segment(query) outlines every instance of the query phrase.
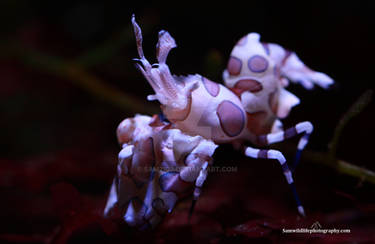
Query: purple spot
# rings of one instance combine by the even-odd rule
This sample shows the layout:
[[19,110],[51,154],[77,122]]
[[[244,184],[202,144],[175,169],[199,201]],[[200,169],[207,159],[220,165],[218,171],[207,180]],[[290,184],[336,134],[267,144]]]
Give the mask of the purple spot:
[[231,56],[228,63],[227,68],[228,71],[230,75],[234,76],[240,74],[241,70],[242,64],[241,60],[235,57]]
[[204,77],[202,77],[202,79],[204,86],[209,94],[214,97],[216,97],[219,93],[220,88],[219,84],[212,81]]
[[218,107],[217,110],[217,114],[219,118],[221,126],[223,130],[228,136],[233,137],[239,135],[243,129],[245,125],[245,117],[243,112],[240,107],[239,107],[232,102],[228,100],[224,100],[226,101],[221,102]]
[[268,67],[268,61],[263,57],[259,55],[254,55],[256,56],[253,56],[249,59],[248,64],[249,69],[253,72],[258,73],[264,72]]
[[253,79],[242,79],[237,82],[232,90],[235,93],[239,96],[240,95],[244,92],[247,91],[254,93],[261,91],[263,88],[262,84],[258,81]]

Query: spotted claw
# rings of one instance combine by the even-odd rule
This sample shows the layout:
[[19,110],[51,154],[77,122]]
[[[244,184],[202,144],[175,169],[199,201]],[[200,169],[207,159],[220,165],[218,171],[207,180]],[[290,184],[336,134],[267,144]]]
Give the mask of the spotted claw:
[[281,70],[281,75],[288,78],[292,82],[296,83],[300,83],[304,88],[310,90],[316,85],[317,85],[325,89],[329,88],[329,86],[333,84],[334,80],[324,73],[315,71],[306,66],[298,57],[294,52],[287,52],[282,63]]

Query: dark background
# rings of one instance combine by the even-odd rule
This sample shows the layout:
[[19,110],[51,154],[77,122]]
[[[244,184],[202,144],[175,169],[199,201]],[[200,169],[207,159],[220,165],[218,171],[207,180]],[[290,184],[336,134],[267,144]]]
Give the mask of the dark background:
[[[292,199],[279,168],[272,162],[244,158],[230,147],[224,146],[215,153],[215,165],[238,167],[239,172],[228,174],[213,173],[205,185],[203,199],[198,203],[196,218],[190,226],[185,220],[189,203],[182,203],[160,228],[144,238],[127,229],[120,231],[99,217],[115,170],[118,148],[114,131],[120,121],[137,113],[153,113],[158,104],[146,102],[146,95],[153,93],[145,80],[135,68],[131,59],[138,56],[129,19],[134,12],[144,34],[144,49],[147,57],[153,61],[158,30],[167,29],[176,40],[178,47],[171,52],[167,62],[175,74],[199,73],[219,82],[232,48],[239,38],[250,32],[260,32],[262,41],[278,43],[296,52],[310,68],[329,74],[337,83],[328,91],[318,88],[308,92],[296,84],[287,88],[301,99],[301,103],[284,122],[288,126],[304,120],[310,120],[316,127],[307,150],[324,153],[340,118],[363,92],[373,87],[374,23],[370,1],[341,1],[286,3],[281,1],[214,2],[170,2],[150,4],[120,1],[3,1],[0,4],[0,192],[0,240],[11,243],[81,242],[89,240],[98,242],[151,241],[159,242],[168,241],[240,242],[255,241],[266,242],[277,241],[288,242],[309,238],[314,242],[350,240],[359,242],[374,241],[374,235],[370,230],[374,228],[374,185],[336,172],[328,167],[304,160],[296,174],[297,187],[311,217],[302,220],[296,216]],[[373,156],[374,102],[372,102],[346,126],[340,138],[337,158],[375,171]],[[293,225],[305,229],[318,220],[323,227],[352,228],[352,234],[331,236],[289,235],[281,234],[280,229]],[[110,99],[130,94],[131,100]],[[242,224],[247,228],[243,233],[234,228]],[[271,222],[267,228],[258,223],[266,220]],[[292,140],[289,145],[294,147],[298,141]],[[293,154],[288,152],[287,157],[292,159]]]

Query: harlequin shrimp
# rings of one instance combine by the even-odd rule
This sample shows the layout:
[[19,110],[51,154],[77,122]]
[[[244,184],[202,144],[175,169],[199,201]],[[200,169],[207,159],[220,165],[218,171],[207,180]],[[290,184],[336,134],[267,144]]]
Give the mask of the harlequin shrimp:
[[[300,100],[295,95],[283,88],[289,84],[289,80],[293,82],[302,84],[307,89],[312,89],[315,84],[325,88],[329,87],[334,81],[324,73],[314,71],[307,67],[298,57],[295,53],[285,49],[277,44],[260,42],[260,35],[257,33],[249,33],[240,39],[232,50],[226,69],[223,73],[223,78],[226,86],[232,90],[240,99],[248,120],[247,127],[250,132],[256,135],[260,135],[282,130],[282,124],[279,119],[285,118],[289,113],[292,107],[299,104]],[[305,122],[303,127],[300,122],[296,127],[286,131],[285,135],[288,137],[297,133],[302,130],[306,132],[299,142],[294,168],[298,162],[300,155],[308,140],[309,135],[312,130],[312,126]],[[261,139],[260,144],[266,144],[274,136],[268,135],[258,137]]]
[[[238,45],[245,43],[250,50],[239,51],[239,55],[229,60],[228,70],[224,72],[224,77],[227,87],[212,81],[198,74],[185,76],[178,76],[172,75],[166,62],[169,52],[176,47],[175,41],[167,31],[160,31],[156,51],[158,63],[151,65],[144,55],[142,44],[142,34],[133,14],[132,21],[136,39],[138,55],[136,66],[141,72],[156,93],[148,96],[148,100],[158,100],[161,104],[161,108],[165,116],[171,123],[165,129],[161,129],[152,122],[124,122],[124,141],[120,140],[125,145],[119,155],[120,163],[117,177],[114,181],[105,212],[109,213],[115,204],[125,211],[123,215],[126,221],[131,225],[142,225],[146,219],[149,224],[160,222],[160,217],[153,217],[157,211],[151,211],[153,196],[165,194],[162,184],[154,191],[148,190],[154,181],[146,181],[152,174],[144,176],[132,173],[121,183],[119,179],[130,172],[130,167],[127,159],[131,158],[133,172],[137,172],[139,167],[145,164],[150,165],[149,153],[142,153],[153,148],[155,157],[162,154],[156,162],[164,162],[162,157],[167,158],[169,162],[176,162],[174,158],[168,159],[168,152],[175,150],[195,155],[194,150],[190,146],[190,138],[198,137],[205,144],[213,143],[208,147],[201,147],[199,155],[206,155],[202,158],[211,157],[217,144],[230,143],[237,149],[241,149],[246,156],[253,158],[276,159],[280,164],[286,179],[293,193],[299,213],[304,216],[304,211],[296,190],[291,171],[281,151],[256,148],[279,142],[298,135],[302,135],[298,147],[297,154],[303,150],[313,129],[312,124],[307,121],[299,123],[283,132],[279,119],[287,116],[291,108],[299,103],[299,99],[284,89],[287,84],[287,77],[294,82],[299,82],[309,89],[313,82],[324,87],[333,82],[329,77],[321,73],[311,71],[303,65],[296,55],[291,53],[280,59],[284,50],[276,44],[260,44],[257,34],[249,35],[250,42],[240,41]],[[179,146],[175,148],[174,144],[166,149],[163,143],[156,144],[155,141],[166,141],[153,139],[153,143],[144,144],[144,138],[163,138],[162,133],[172,134],[179,133],[186,137],[181,137]],[[171,211],[178,197],[164,201],[163,214],[166,210]],[[202,166],[200,172],[191,177],[189,182],[202,182],[200,176],[206,174]],[[125,190],[127,185],[134,185],[128,189],[145,186],[143,190],[130,190],[131,194]],[[206,165],[209,160],[200,159],[199,166]],[[241,58],[247,62],[248,69],[243,69]],[[143,192],[142,197],[134,198],[139,192]],[[175,177],[182,175],[181,171],[174,173]],[[249,141],[254,147],[246,146]],[[175,184],[170,182],[169,186],[173,188]],[[145,199],[143,202],[135,199]],[[198,188],[201,184],[195,183]],[[198,190],[195,196],[200,195]],[[252,56],[248,61],[247,56]],[[254,47],[250,45],[253,41]]]
[[211,141],[199,136],[190,136],[175,128],[171,128],[170,124],[162,121],[156,116],[152,117],[140,115],[126,119],[119,124],[117,131],[117,137],[122,149],[119,154],[119,161],[116,175],[113,181],[104,213],[107,217],[119,215],[128,225],[142,230],[155,227],[167,212],[171,212],[177,201],[193,192],[193,200],[197,200],[200,194],[201,188],[206,178],[208,165],[212,163],[212,156],[217,146]]

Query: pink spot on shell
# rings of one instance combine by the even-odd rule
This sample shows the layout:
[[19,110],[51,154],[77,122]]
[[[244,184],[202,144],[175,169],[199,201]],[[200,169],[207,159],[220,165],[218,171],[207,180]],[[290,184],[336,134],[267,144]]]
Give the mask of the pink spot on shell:
[[226,100],[222,102],[218,106],[217,110],[217,114],[219,118],[221,126],[223,130],[228,136],[233,137],[239,135],[243,129],[245,125],[245,117],[243,111],[236,105],[230,101]]
[[249,59],[248,64],[249,69],[253,72],[258,73],[264,72],[268,67],[268,61],[263,57],[259,55],[254,55]]
[[219,94],[220,88],[219,84],[212,81],[204,77],[202,77],[202,79],[204,86],[209,94],[214,97],[215,97]]
[[242,64],[241,60],[235,57],[231,56],[228,63],[227,68],[228,71],[231,76],[232,74],[232,76],[240,74],[241,70]]
[[236,95],[240,96],[243,92],[248,91],[255,93],[261,91],[263,88],[262,84],[258,81],[253,79],[242,79],[244,80],[239,80],[232,89],[232,90]]

